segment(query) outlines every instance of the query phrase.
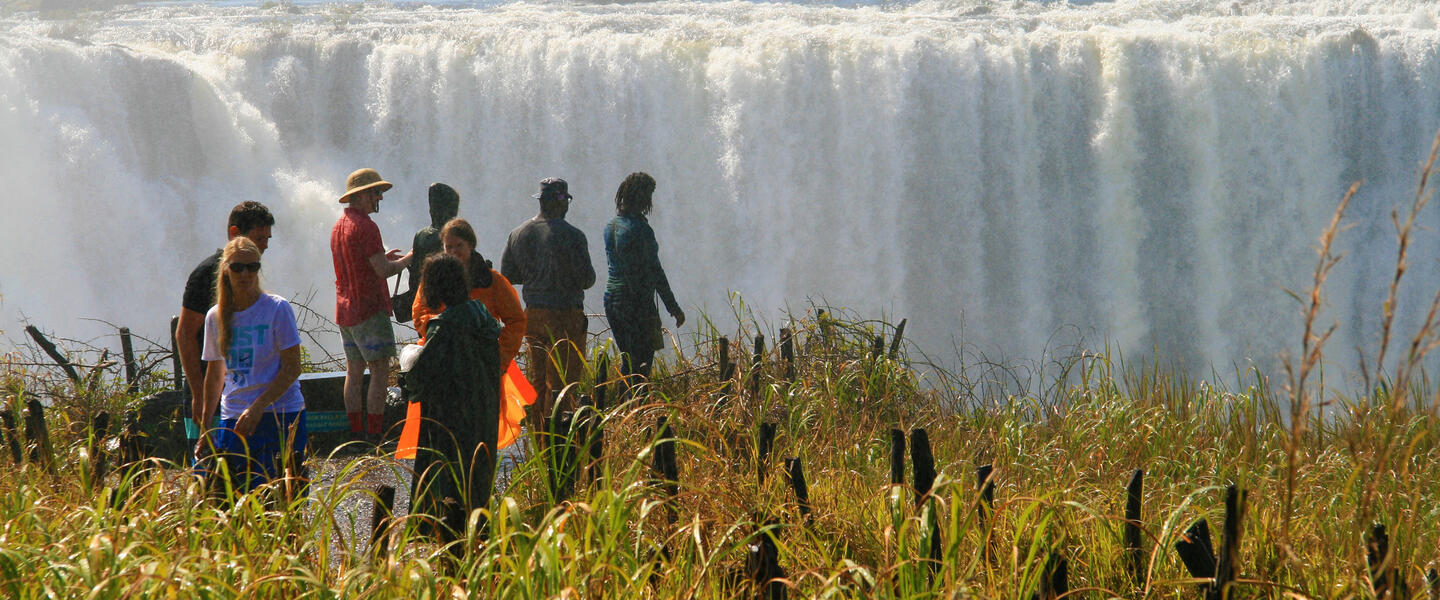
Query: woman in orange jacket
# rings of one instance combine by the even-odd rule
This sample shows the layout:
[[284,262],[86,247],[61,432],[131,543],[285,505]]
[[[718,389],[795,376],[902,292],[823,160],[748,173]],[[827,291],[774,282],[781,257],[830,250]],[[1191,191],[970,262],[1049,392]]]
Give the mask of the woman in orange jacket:
[[[469,299],[480,301],[503,325],[498,338],[500,365],[508,365],[517,355],[523,341],[527,320],[517,292],[507,279],[492,267],[492,263],[475,250],[477,241],[473,228],[465,219],[455,218],[446,223],[441,231],[441,238],[445,252],[459,259],[466,269],[470,286]],[[433,309],[423,302],[424,293],[417,287],[416,299],[412,306],[414,325],[420,337],[420,345],[425,344],[428,321],[445,310],[444,305]]]

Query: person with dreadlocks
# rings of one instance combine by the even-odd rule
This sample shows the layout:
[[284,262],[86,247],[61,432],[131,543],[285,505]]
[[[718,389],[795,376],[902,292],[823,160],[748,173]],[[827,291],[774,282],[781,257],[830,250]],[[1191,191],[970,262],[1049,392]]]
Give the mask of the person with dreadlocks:
[[617,346],[622,355],[622,371],[628,387],[650,376],[653,356],[663,345],[661,322],[655,300],[657,293],[679,328],[687,318],[676,300],[658,256],[658,242],[647,218],[653,206],[653,194],[656,187],[656,180],[645,172],[635,172],[626,177],[619,187],[615,197],[616,215],[606,226],[603,235],[608,264],[608,276],[604,296],[605,313]]

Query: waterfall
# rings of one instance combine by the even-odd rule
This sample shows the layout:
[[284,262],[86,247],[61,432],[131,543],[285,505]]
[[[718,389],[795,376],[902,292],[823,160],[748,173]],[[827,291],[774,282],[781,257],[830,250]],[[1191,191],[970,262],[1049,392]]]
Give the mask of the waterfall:
[[[70,336],[105,320],[162,340],[191,267],[224,241],[224,216],[240,200],[262,200],[279,220],[265,262],[266,288],[332,315],[334,287],[328,240],[346,173],[368,165],[396,184],[377,219],[389,247],[404,247],[427,221],[425,190],[435,180],[455,186],[486,256],[497,261],[507,232],[537,210],[530,196],[543,176],[565,176],[576,196],[569,219],[588,233],[597,272],[605,271],[600,232],[613,211],[613,191],[628,172],[646,170],[659,180],[652,220],[675,294],[693,317],[704,311],[729,334],[732,291],[772,327],[821,303],[910,323],[906,336],[940,359],[959,350],[994,357],[1035,357],[1072,334],[1133,356],[1157,356],[1198,374],[1252,364],[1272,367],[1299,347],[1301,306],[1284,291],[1309,292],[1318,237],[1350,182],[1364,179],[1336,248],[1346,255],[1329,284],[1321,324],[1338,323],[1330,361],[1353,368],[1356,347],[1372,355],[1396,252],[1390,210],[1408,205],[1440,119],[1440,10],[1427,2],[1384,1],[1235,3],[1195,1],[1158,6],[1140,1],[1085,4],[964,1],[858,4],[694,2],[459,5],[255,4],[118,6],[102,13],[0,15],[0,180],[10,183],[0,199],[0,329],[14,341],[22,318]],[[1414,330],[1440,282],[1440,217],[1425,211],[1399,306],[1399,330]],[[602,313],[599,285],[587,295],[587,310]]]

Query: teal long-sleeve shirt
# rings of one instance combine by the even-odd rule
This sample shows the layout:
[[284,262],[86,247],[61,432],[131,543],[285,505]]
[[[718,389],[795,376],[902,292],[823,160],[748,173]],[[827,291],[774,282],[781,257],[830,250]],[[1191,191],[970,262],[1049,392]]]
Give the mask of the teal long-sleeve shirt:
[[654,293],[658,293],[668,313],[673,315],[681,312],[658,256],[658,244],[653,230],[644,216],[617,215],[607,225],[604,232],[605,248],[609,267],[606,288],[606,295],[624,295],[634,297],[648,297]]

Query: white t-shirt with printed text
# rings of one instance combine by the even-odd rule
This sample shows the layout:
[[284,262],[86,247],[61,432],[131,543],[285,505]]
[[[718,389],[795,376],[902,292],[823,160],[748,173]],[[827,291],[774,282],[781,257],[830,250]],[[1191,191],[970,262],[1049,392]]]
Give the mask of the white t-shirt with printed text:
[[[260,396],[277,375],[281,366],[280,351],[297,346],[301,343],[293,309],[287,300],[275,294],[262,294],[252,306],[232,316],[229,356],[222,356],[219,349],[219,306],[212,307],[206,314],[202,360],[211,361],[225,360],[226,372],[219,415],[223,419],[236,418]],[[297,379],[266,411],[287,414],[303,410],[304,402]]]

